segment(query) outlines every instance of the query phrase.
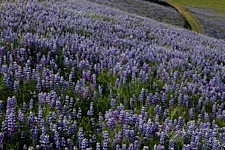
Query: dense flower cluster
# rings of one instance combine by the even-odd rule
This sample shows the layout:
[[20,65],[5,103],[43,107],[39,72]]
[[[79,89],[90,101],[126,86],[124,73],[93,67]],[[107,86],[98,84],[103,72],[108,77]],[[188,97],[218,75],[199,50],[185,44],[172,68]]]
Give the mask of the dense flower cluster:
[[2,3],[0,11],[0,149],[82,149],[128,149],[132,150],[143,149],[153,149],[157,150],[170,149],[212,149],[217,150],[225,148],[225,110],[224,106],[225,94],[225,42],[204,36],[185,30],[172,27],[149,19],[136,16],[107,7],[82,0],[37,2],[37,0],[20,0],[15,3]]

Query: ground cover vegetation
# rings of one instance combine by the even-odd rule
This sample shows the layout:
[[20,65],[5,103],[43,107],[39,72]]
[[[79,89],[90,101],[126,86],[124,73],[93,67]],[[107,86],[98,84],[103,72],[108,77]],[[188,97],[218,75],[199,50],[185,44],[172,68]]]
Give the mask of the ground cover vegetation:
[[200,25],[195,17],[185,8],[176,3],[171,0],[167,0],[168,5],[169,4],[176,9],[179,13],[183,15],[184,17],[188,22],[191,28],[191,30],[192,30],[198,33],[202,33],[202,30]]
[[209,36],[221,39],[225,39],[225,15],[218,14],[214,11],[210,9],[204,9],[189,7],[189,11],[195,16],[201,26],[203,33]]
[[153,3],[143,0],[128,0],[130,1],[124,0],[89,0],[89,1],[101,4],[119,9],[123,11],[129,12],[140,16],[151,18],[160,22],[164,22],[169,24],[190,29],[190,27],[188,23],[182,15],[173,8],[168,5],[165,8],[165,6],[167,3],[162,4],[158,2],[159,3]]
[[187,6],[196,8],[209,9],[210,9],[216,12],[216,13],[225,15],[225,1],[221,0],[195,0],[196,1],[190,0],[171,0],[174,2],[183,6]]
[[168,2],[172,2],[186,8],[196,19],[203,31],[203,33],[209,36],[222,39],[225,39],[225,8],[225,1],[221,0],[217,1],[218,0],[194,0],[196,1],[188,0],[168,0]]
[[156,150],[171,149],[182,149],[186,150],[197,149],[208,149],[219,150],[225,148],[225,109],[224,105],[225,97],[225,41],[212,38],[179,28],[171,26],[146,18],[84,0],[51,1],[19,0],[15,2],[6,2],[1,4],[0,13],[0,149],[43,149],[47,150],[54,149],[122,149],[152,149]]

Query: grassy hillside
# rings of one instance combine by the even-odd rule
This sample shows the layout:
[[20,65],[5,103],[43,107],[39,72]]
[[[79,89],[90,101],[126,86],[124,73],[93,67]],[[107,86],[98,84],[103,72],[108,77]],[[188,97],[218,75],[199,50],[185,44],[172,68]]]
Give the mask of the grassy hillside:
[[183,14],[188,21],[191,26],[192,30],[199,32],[198,27],[200,28],[202,33],[207,35],[210,36],[221,39],[225,39],[225,1],[219,0],[220,1],[212,0],[167,0],[168,4],[169,3],[176,8],[176,6],[178,6],[182,8],[190,15],[187,15],[178,9],[177,10],[182,14]]
[[124,0],[115,0],[111,1],[107,0],[88,0],[92,2],[115,8],[131,13],[141,16],[151,18],[160,22],[162,22],[170,24],[184,28],[191,28],[185,19],[181,14],[171,7],[166,7],[162,5],[155,3],[148,2],[144,0],[128,0],[130,1]]
[[223,39],[225,39],[225,16],[219,14],[211,13],[213,12],[208,10],[197,8],[190,8],[189,10],[192,15],[197,19],[202,28],[204,34],[218,38]]
[[199,33],[202,33],[202,29],[201,29],[200,25],[194,16],[190,14],[188,10],[186,10],[186,9],[175,2],[172,1],[174,0],[167,0],[168,3],[172,6],[181,14],[185,17],[191,27],[192,30]]
[[217,13],[225,15],[225,1],[223,0],[171,0],[174,2],[183,6],[188,6],[192,7],[203,8],[215,10],[216,13],[217,11]]

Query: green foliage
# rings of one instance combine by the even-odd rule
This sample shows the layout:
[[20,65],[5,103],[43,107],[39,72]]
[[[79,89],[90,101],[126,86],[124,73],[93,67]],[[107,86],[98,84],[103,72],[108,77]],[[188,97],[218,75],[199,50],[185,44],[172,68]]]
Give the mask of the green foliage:
[[89,17],[92,19],[99,20],[106,21],[109,22],[114,20],[108,17],[103,15],[93,14],[89,14]]
[[209,9],[216,12],[217,13],[224,15],[225,13],[225,1],[223,0],[171,0],[174,2],[180,5],[187,7],[194,7],[204,9]]

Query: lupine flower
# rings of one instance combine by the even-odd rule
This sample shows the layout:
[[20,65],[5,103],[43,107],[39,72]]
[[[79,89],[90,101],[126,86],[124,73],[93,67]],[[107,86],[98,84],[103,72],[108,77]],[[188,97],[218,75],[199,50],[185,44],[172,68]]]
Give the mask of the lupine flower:
[[162,133],[160,135],[160,144],[163,145],[164,145],[165,139],[165,135],[166,134]]
[[36,145],[38,141],[38,131],[37,127],[35,127],[32,134],[33,144]]
[[204,118],[206,122],[210,122],[210,118],[208,114],[206,113],[204,116]]
[[130,143],[128,149],[129,150],[133,150],[134,148],[133,147],[133,143]]
[[44,135],[43,133],[40,137],[40,140],[39,141],[43,149],[50,149],[50,144],[49,146],[50,142],[49,139],[49,135]]
[[3,150],[4,148],[3,143],[4,145],[4,133],[1,132],[0,135],[0,149]]
[[170,140],[169,143],[169,150],[174,150],[175,148],[174,149],[175,145],[175,144],[173,140]]
[[79,128],[78,135],[79,143],[79,147],[82,147],[82,142],[84,138],[83,129],[84,128]]
[[62,137],[61,140],[61,148],[65,148],[66,146],[66,142],[64,137]]
[[126,150],[126,144],[123,144],[122,146],[122,150]]
[[90,105],[89,113],[88,114],[89,116],[93,116],[94,115],[94,111],[93,102],[91,102]]
[[139,149],[139,143],[136,139],[134,142],[134,149]]
[[67,139],[67,145],[68,149],[72,149],[72,140],[71,139]]
[[121,149],[119,144],[116,145],[116,150],[120,150]]
[[172,107],[174,103],[174,99],[172,94],[170,97],[169,104],[169,106]]
[[162,103],[165,104],[166,100],[166,93],[163,93],[162,98]]
[[181,129],[183,125],[183,121],[182,117],[179,116],[178,123],[178,129]]
[[34,125],[35,121],[35,120],[34,116],[32,112],[30,112],[29,116],[29,120],[28,120],[30,128],[31,127]]
[[77,118],[80,119],[81,119],[82,112],[81,108],[78,108]]
[[101,146],[100,148],[100,143],[96,143],[96,150],[100,150]]
[[99,84],[98,89],[98,91],[101,98],[102,96],[102,88]]
[[145,92],[143,88],[141,91],[141,94],[139,96],[139,100],[142,104],[145,94]]
[[85,137],[82,141],[81,148],[81,150],[86,150],[87,146],[87,139]]
[[192,120],[194,119],[194,114],[193,109],[190,109],[189,114],[189,119]]
[[106,150],[107,149],[108,149],[109,140],[109,136],[107,131],[104,131],[103,134],[103,144],[102,148]]
[[144,145],[143,150],[149,150],[149,146],[145,146]]
[[[59,2],[30,0],[32,1],[20,1],[13,3],[9,2],[1,4],[0,15],[1,25],[0,44],[0,74],[3,83],[0,89],[0,94],[3,98],[0,102],[0,118],[1,123],[0,134],[0,145],[7,149],[13,144],[18,149],[17,140],[5,140],[4,136],[14,139],[18,135],[21,140],[19,144],[25,149],[91,149],[95,144],[97,149],[171,149],[177,149],[176,140],[180,140],[183,149],[220,149],[224,146],[223,129],[222,125],[225,119],[224,103],[225,95],[223,81],[225,77],[224,61],[225,41],[211,38],[173,27],[131,14],[122,13],[116,9],[95,4],[89,1],[76,0],[72,2],[67,1]],[[95,0],[97,2],[109,5],[116,5],[111,1]],[[149,146],[149,141],[153,138],[153,143]],[[27,138],[31,139],[30,143],[25,142]],[[176,108],[178,114],[172,114]],[[154,7],[150,3],[145,5]],[[113,129],[116,133],[110,133]]]
[[59,140],[58,138],[55,142],[56,148],[57,150],[61,148],[61,145]]

